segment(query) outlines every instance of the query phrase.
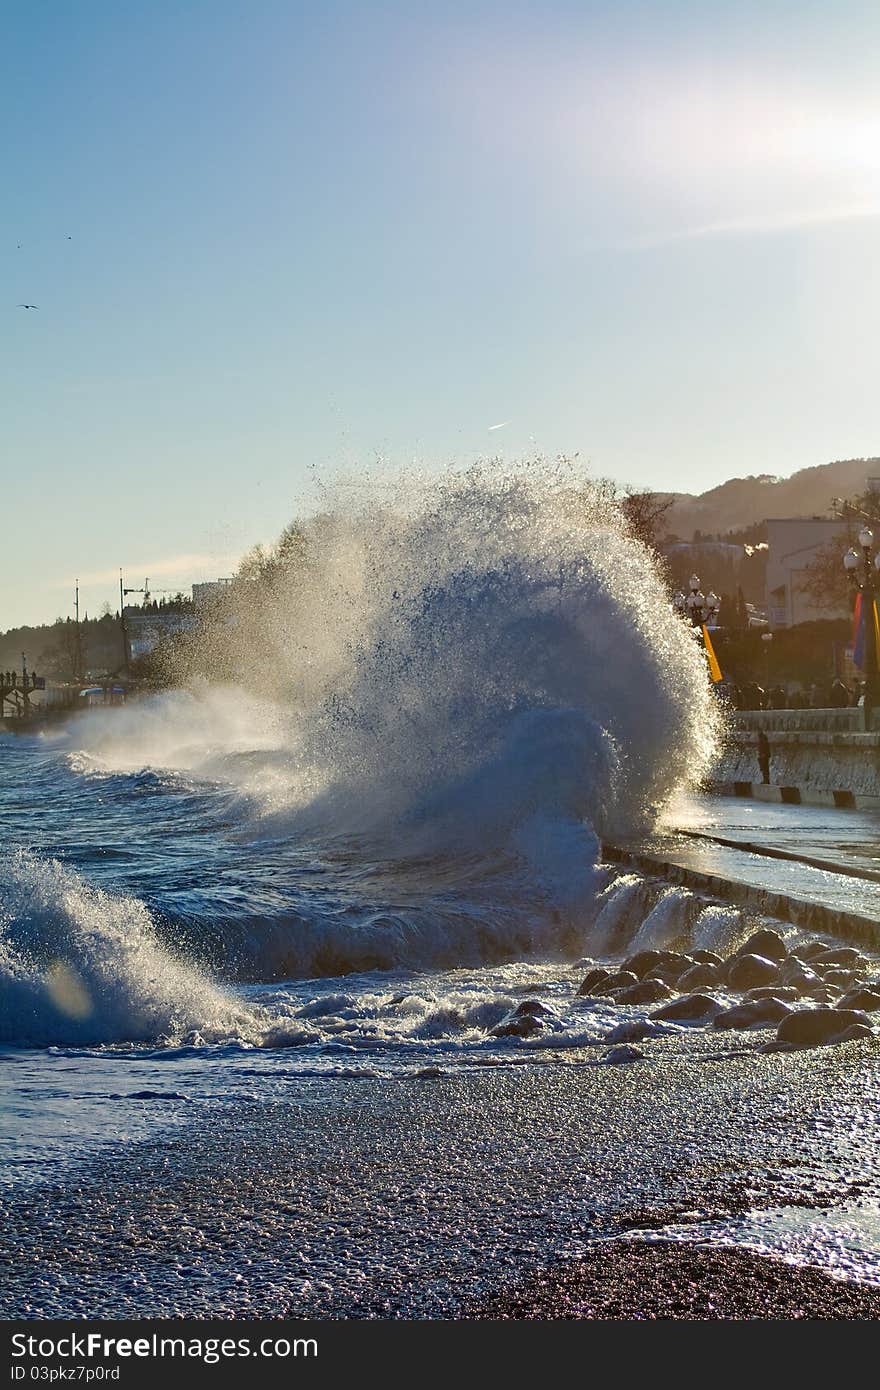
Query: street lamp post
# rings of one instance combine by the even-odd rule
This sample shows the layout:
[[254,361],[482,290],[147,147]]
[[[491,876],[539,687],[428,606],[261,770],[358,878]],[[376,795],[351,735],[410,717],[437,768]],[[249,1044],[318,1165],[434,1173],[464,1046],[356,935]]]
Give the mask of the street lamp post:
[[852,547],[843,558],[843,564],[853,589],[862,596],[862,620],[864,624],[864,644],[863,667],[865,682],[864,705],[864,728],[870,731],[873,710],[880,702],[880,655],[878,651],[875,609],[878,575],[880,571],[880,548],[874,550],[874,533],[866,525],[860,532],[858,538],[861,555]]
[[765,687],[769,692],[770,666],[770,653],[773,641],[773,633],[769,632],[763,632],[761,637],[764,653],[764,677]]
[[701,589],[699,576],[692,574],[689,580],[689,590],[687,594],[681,591],[675,594],[673,602],[675,610],[683,616],[687,617],[695,628],[712,623],[717,619],[721,601],[713,591],[705,595]]

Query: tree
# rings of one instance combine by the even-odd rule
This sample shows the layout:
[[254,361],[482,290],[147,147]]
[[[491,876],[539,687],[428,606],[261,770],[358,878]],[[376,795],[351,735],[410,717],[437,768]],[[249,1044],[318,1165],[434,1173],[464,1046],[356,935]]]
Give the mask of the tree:
[[738,585],[733,613],[733,620],[730,625],[742,630],[749,628],[749,615],[742,587]]
[[656,493],[648,490],[638,491],[627,489],[619,504],[628,529],[631,535],[656,552],[658,545],[658,532],[661,523],[668,513],[675,499],[671,495]]
[[880,491],[869,490],[851,499],[832,499],[832,506],[841,522],[840,535],[818,551],[815,558],[805,569],[800,588],[819,605],[830,608],[838,608],[846,605],[850,596],[849,584],[842,562],[844,553],[851,547],[858,548],[858,533],[866,524],[876,531],[880,526]]
[[249,581],[255,579],[270,583],[293,569],[303,561],[306,546],[305,535],[301,526],[294,522],[285,527],[276,543],[267,549],[261,543],[254,546],[241,558],[236,575],[237,579]]

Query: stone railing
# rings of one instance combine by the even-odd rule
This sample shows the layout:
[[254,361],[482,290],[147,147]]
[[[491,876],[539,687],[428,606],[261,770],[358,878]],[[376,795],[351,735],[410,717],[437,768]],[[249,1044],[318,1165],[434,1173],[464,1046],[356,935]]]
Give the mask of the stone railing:
[[[730,712],[728,718],[733,729],[739,730],[789,732],[865,732],[863,709],[858,707],[815,709],[743,710]],[[874,710],[871,724],[871,730],[880,730],[880,710]]]

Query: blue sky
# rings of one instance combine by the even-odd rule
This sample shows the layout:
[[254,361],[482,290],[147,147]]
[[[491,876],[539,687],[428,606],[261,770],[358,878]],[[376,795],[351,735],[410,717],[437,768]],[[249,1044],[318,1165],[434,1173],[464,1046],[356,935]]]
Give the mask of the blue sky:
[[0,441],[5,553],[0,628],[69,612],[75,575],[90,612],[114,597],[115,571],[162,588],[227,573],[250,543],[271,539],[296,511],[314,507],[321,481],[370,466],[438,468],[478,457],[578,453],[598,473],[642,486],[699,491],[735,474],[788,471],[834,458],[880,453],[880,256],[880,6],[857,3],[711,3],[359,3],[1,0],[0,99],[4,201],[0,243]]

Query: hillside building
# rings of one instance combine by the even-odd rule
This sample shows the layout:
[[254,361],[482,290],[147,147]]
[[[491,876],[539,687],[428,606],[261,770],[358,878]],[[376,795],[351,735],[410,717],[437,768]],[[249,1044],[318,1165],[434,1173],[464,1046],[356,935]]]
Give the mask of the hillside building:
[[[832,543],[840,542],[843,524],[838,518],[782,518],[766,520],[768,550],[766,577],[766,606],[771,627],[790,627],[807,621],[847,616],[847,607],[819,603],[803,589],[804,572],[822,549]],[[846,546],[841,542],[841,560]]]

